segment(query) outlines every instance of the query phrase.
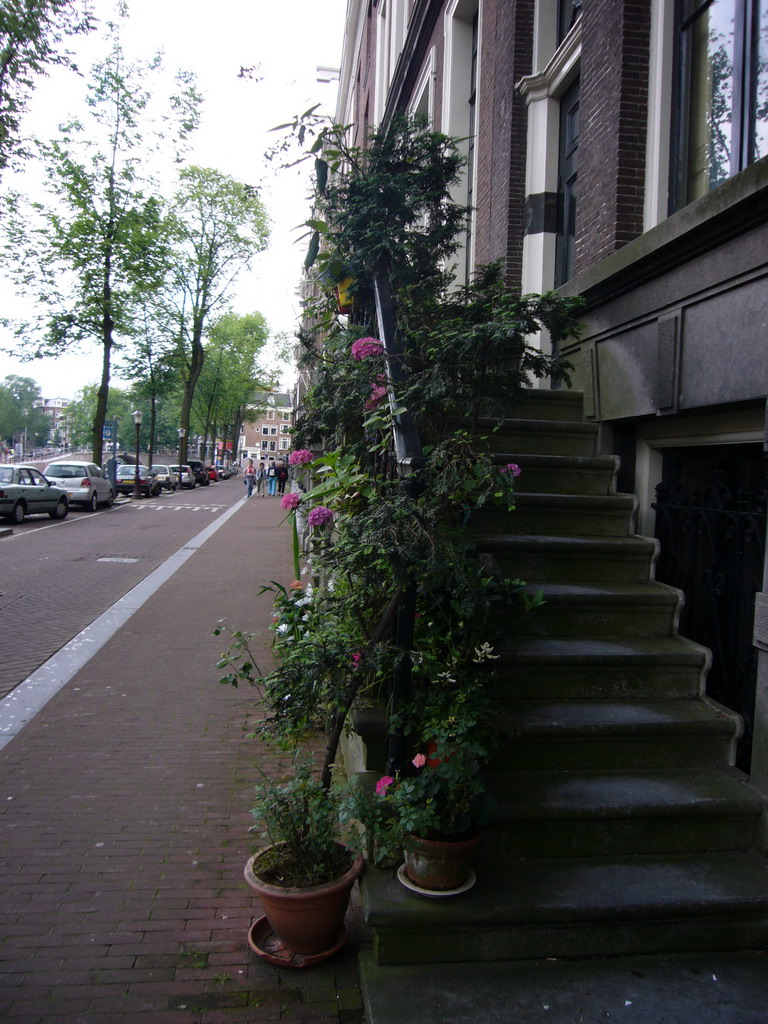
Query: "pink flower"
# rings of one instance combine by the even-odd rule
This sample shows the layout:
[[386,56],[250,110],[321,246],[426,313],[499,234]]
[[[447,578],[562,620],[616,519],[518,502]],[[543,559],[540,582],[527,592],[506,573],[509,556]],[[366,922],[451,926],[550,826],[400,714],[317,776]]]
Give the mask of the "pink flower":
[[426,764],[427,758],[423,753],[419,753],[413,758],[412,763],[416,768],[422,768]]
[[288,460],[290,465],[294,466],[307,464],[313,461],[314,457],[311,451],[307,449],[299,449],[291,452]]
[[289,589],[295,591],[299,591],[303,590],[303,583],[299,580],[295,580],[290,584]]
[[369,399],[365,403],[365,408],[369,410],[376,408],[387,394],[387,388],[379,383],[372,385]]
[[283,496],[280,503],[282,508],[286,510],[295,510],[299,505],[301,500],[298,493],[288,493]]
[[361,360],[374,356],[379,356],[383,354],[383,346],[381,341],[371,337],[355,340],[351,347],[351,354],[354,359]]
[[330,522],[333,518],[333,512],[325,506],[317,506],[309,512],[307,521],[309,526],[313,528],[322,526]]
[[362,656],[361,652],[356,652],[352,654],[352,659],[354,668],[358,668]]
[[376,784],[375,790],[376,794],[380,796],[385,794],[390,785],[394,783],[394,778],[390,776],[381,777]]
[[521,475],[522,470],[517,464],[513,463],[509,463],[505,466],[500,468],[500,473],[511,473],[512,476],[517,477]]

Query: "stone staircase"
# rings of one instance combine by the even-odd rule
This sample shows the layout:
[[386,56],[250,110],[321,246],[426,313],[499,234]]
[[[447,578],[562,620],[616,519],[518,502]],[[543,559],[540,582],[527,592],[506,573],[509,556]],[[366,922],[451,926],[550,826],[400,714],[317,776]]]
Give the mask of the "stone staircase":
[[475,518],[477,545],[508,575],[525,579],[532,591],[541,591],[546,602],[501,652],[505,739],[487,777],[499,804],[478,857],[476,887],[463,896],[447,900],[423,898],[406,891],[388,871],[368,870],[363,888],[365,914],[374,936],[373,956],[378,964],[406,964],[739,949],[763,946],[768,938],[768,864],[755,846],[763,799],[731,764],[740,726],[738,716],[702,696],[710,654],[677,634],[680,593],[652,579],[656,542],[633,534],[634,498],[615,492],[617,459],[594,455],[596,427],[583,421],[581,395],[570,392],[530,391],[517,410],[523,415],[492,434],[492,423],[482,425],[500,465],[513,461],[522,467],[515,513],[486,512]]

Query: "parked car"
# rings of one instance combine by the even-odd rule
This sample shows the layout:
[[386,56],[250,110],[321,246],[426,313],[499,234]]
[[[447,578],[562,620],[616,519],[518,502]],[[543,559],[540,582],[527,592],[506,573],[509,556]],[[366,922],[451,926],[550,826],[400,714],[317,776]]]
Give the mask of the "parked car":
[[27,515],[46,513],[53,519],[62,519],[67,516],[69,509],[69,502],[66,491],[62,488],[53,486],[36,468],[16,465],[1,465],[0,470],[0,515],[19,525]]
[[177,489],[179,483],[178,476],[171,466],[162,464],[153,464],[152,469],[157,480],[163,489],[174,491]]
[[219,463],[217,463],[216,468],[219,479],[228,479],[232,475],[229,467]]
[[210,483],[210,478],[208,474],[207,469],[201,460],[189,459],[188,463],[195,475],[196,481],[200,486],[208,486]]
[[212,465],[207,467],[206,467],[209,477],[210,481],[217,482],[219,478],[219,475],[216,467]]
[[[133,494],[135,485],[137,466],[124,464],[116,468],[116,484],[118,493]],[[140,493],[146,496],[157,496],[162,493],[162,487],[151,470],[140,464],[138,468],[139,474],[139,487]]]
[[50,463],[43,474],[50,483],[65,490],[70,504],[81,505],[95,512],[100,503],[108,507],[112,505],[115,495],[111,482],[98,466],[90,462],[68,461]]
[[179,485],[192,490],[196,485],[196,478],[190,466],[185,464],[181,466],[177,465],[172,465],[168,468],[179,477]]

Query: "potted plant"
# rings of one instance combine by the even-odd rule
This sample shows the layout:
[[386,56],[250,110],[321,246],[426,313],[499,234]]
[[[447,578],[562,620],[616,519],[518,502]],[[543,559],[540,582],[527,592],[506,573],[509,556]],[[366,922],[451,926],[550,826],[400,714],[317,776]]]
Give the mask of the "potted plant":
[[[485,787],[482,770],[496,743],[491,664],[497,657],[489,643],[475,649],[473,662],[439,672],[435,678],[423,677],[396,722],[416,752],[405,770],[378,778],[374,786],[352,788],[342,801],[342,817],[359,822],[366,836],[369,858],[376,864],[388,863],[402,850],[405,864],[401,870],[416,889],[440,892],[462,889],[469,875],[472,855],[480,839],[480,827],[488,821],[495,803]],[[423,655],[419,667],[429,666],[430,655]]]
[[[255,827],[269,840],[269,845],[255,853],[245,865],[245,879],[261,900],[269,926],[289,953],[321,959],[338,949],[346,937],[344,921],[352,887],[364,868],[364,858],[339,840],[338,794],[315,779],[312,758],[297,753],[293,760],[291,777],[280,785],[269,779],[257,789],[258,800],[252,812],[259,822]],[[258,920],[251,928],[249,940],[258,953],[263,951],[254,938],[261,925]]]

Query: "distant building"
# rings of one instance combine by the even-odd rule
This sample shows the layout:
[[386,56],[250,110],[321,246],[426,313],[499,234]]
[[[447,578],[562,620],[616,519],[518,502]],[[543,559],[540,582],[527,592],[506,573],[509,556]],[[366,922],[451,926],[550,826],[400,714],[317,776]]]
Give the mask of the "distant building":
[[290,431],[294,417],[294,408],[291,397],[288,393],[276,392],[264,396],[264,406],[260,413],[251,421],[244,423],[238,445],[241,463],[249,458],[266,461],[286,461],[291,447]]
[[53,442],[68,443],[69,439],[67,430],[66,411],[71,403],[71,399],[57,398],[43,398],[35,402],[35,407],[40,408],[49,419],[50,423],[49,432],[49,440]]

